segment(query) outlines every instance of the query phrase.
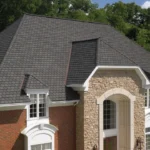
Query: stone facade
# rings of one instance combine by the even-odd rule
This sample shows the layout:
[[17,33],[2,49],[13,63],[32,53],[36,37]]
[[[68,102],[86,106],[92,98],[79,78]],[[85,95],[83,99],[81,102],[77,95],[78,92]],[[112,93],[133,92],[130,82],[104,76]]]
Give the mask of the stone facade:
[[[101,70],[96,72],[89,82],[89,87],[88,92],[82,92],[80,93],[81,97],[81,100],[76,109],[76,117],[77,127],[76,125],[77,133],[76,138],[77,150],[92,150],[92,149],[95,144],[99,146],[99,108],[97,104],[97,99],[107,91],[114,88],[122,88],[128,91],[133,95],[136,97],[136,101],[134,103],[134,138],[135,142],[138,137],[141,137],[144,142],[145,119],[144,96],[144,89],[142,89],[142,82],[140,78],[138,76],[135,71],[128,70],[124,71],[114,70]],[[83,141],[84,138],[84,143]]]

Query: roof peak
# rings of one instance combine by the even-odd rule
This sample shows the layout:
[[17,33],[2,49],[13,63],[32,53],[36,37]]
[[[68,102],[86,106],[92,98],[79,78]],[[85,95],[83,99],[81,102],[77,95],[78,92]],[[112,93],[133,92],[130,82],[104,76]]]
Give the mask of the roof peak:
[[105,23],[99,22],[85,21],[79,20],[68,18],[63,18],[48,16],[44,15],[40,15],[34,14],[24,13],[24,15],[30,16],[41,17],[54,19],[63,20],[72,21],[84,23],[88,23],[97,24],[106,25],[110,26],[110,25]]

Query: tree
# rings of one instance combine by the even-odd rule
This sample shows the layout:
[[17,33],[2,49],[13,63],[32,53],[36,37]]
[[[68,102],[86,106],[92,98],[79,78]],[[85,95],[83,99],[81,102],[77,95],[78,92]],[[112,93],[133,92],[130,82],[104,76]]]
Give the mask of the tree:
[[0,31],[4,29],[7,26],[19,18],[26,12],[27,13],[44,15],[63,18],[68,18],[87,21],[99,22],[109,24],[111,25],[121,32],[147,49],[150,50],[150,8],[148,9],[143,9],[139,6],[134,3],[128,3],[126,4],[120,1],[111,5],[107,4],[104,8],[98,8],[98,5],[91,2],[91,0],[31,0],[0,0]]

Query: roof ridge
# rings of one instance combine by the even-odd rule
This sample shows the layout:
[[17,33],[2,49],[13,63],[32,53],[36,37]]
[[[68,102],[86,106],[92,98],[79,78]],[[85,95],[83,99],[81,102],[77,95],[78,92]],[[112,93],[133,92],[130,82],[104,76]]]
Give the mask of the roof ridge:
[[[13,43],[15,39],[17,34],[18,34],[18,31],[21,25],[22,25],[22,22],[24,18],[23,16],[21,19],[20,17],[20,21],[16,30],[13,36],[9,46],[5,55],[0,65],[0,69],[3,65],[3,63],[5,59],[8,54],[9,50],[10,50]],[[19,20],[19,19],[18,18],[18,20]],[[16,19],[16,21],[17,21],[17,20]],[[15,23],[15,22],[14,21],[14,23]]]
[[120,54],[125,57],[131,62],[138,66],[139,66],[137,63],[124,54],[122,53],[118,50],[114,48],[106,42],[104,41],[106,40],[104,40],[101,38],[100,37],[101,41],[102,41],[111,48]]
[[98,24],[111,26],[112,25],[100,22],[84,21],[75,19],[67,18],[62,18],[50,16],[40,15],[36,14],[24,13],[24,15],[32,16],[39,17],[43,17],[47,18],[56,19],[65,20],[78,22],[87,23]]

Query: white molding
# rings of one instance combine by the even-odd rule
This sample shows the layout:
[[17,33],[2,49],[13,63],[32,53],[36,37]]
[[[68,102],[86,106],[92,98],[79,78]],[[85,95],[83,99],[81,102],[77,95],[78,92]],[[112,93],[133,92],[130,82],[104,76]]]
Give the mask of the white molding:
[[54,102],[50,101],[49,106],[50,107],[55,107],[68,106],[76,106],[78,104],[79,100],[73,100],[69,101],[70,100],[66,101],[58,101],[56,102],[52,101]]
[[38,93],[42,94],[46,94],[49,93],[49,89],[26,89],[26,93],[29,94],[40,94]]
[[137,74],[140,78],[142,81],[142,87],[148,89],[146,88],[150,88],[150,83],[149,79],[148,79],[143,71],[140,67],[136,66],[96,66],[92,72],[89,76],[84,83],[85,84],[75,84],[67,85],[67,87],[72,87],[74,90],[79,91],[88,91],[89,80],[90,80],[97,70],[135,70]]
[[27,103],[18,103],[6,104],[0,104],[0,108],[3,107],[14,107],[19,106],[17,107],[21,106],[25,106],[29,104],[31,104],[31,102]]
[[[97,103],[99,106],[99,142],[100,148],[101,150],[105,149],[103,147],[104,142],[103,144],[103,137],[105,136],[109,136],[107,131],[104,133],[107,135],[104,135],[103,126],[103,104],[104,100],[109,99],[110,96],[118,94],[121,94],[127,97],[130,101],[130,145],[131,143],[130,148],[130,150],[132,150],[134,146],[134,102],[136,99],[136,97],[129,92],[121,88],[115,88],[107,91],[103,94],[102,94],[100,98],[97,98]],[[110,134],[116,134],[117,131],[113,130]],[[119,106],[117,109],[118,112],[119,108]],[[117,145],[117,149],[119,146],[120,145]],[[118,123],[118,119],[117,120],[117,125]],[[118,135],[117,138],[118,140]],[[117,116],[118,117],[118,113]]]
[[[37,92],[39,91],[35,91],[35,93],[27,93],[28,96],[31,94],[36,94],[37,96],[37,101],[36,105],[37,113],[36,111],[37,117],[30,118],[30,104],[25,108],[27,108],[27,112],[25,113],[27,113],[26,117],[27,125],[28,126],[32,124],[40,123],[42,119],[44,122],[42,123],[49,123],[49,106],[48,99],[49,101],[48,97],[48,93],[41,93],[43,92],[39,93],[36,93]],[[46,110],[46,115],[42,117],[39,116],[39,95],[41,94],[45,94],[46,96],[46,107],[45,110],[46,108],[45,112]]]
[[31,103],[16,103],[14,104],[0,104],[0,111],[4,111],[15,110],[22,110],[27,108],[25,107]]
[[41,125],[43,126],[43,129],[48,130],[49,130],[53,133],[55,133],[58,129],[58,128],[51,124],[41,124],[38,123],[27,127],[21,131],[21,135],[22,134],[28,137],[29,135],[30,137],[31,133],[36,132],[34,130],[35,128],[39,129]]
[[102,104],[104,100],[109,98],[109,97],[113,95],[120,94],[124,95],[130,99],[131,101],[135,101],[136,97],[133,95],[128,91],[122,88],[115,88],[111,89],[102,94],[98,99],[97,97],[97,104]]
[[116,129],[107,129],[109,130],[104,130],[103,132],[103,136],[104,138],[107,137],[117,136],[118,134],[118,130]]
[[[36,145],[46,143],[52,143],[52,150],[54,150],[55,144],[54,146],[55,142],[55,140],[54,142],[55,138],[54,136],[55,132],[59,129],[58,128],[50,124],[36,124],[25,128],[21,133],[21,134],[25,135],[26,139],[25,137],[25,150],[31,150],[31,146],[34,145]],[[42,138],[44,137],[49,137],[47,138]],[[40,136],[42,137],[39,137]],[[37,137],[39,138],[36,138]]]

